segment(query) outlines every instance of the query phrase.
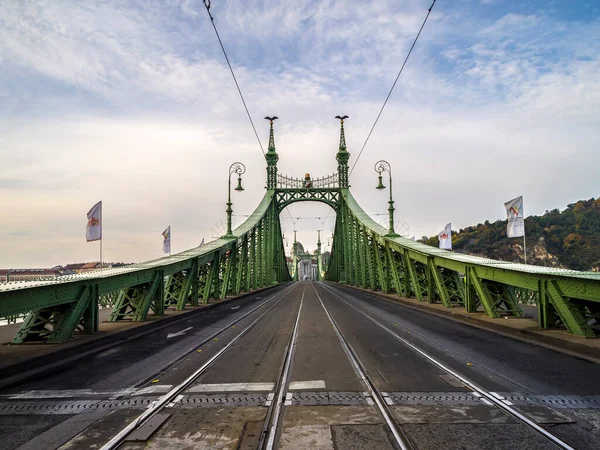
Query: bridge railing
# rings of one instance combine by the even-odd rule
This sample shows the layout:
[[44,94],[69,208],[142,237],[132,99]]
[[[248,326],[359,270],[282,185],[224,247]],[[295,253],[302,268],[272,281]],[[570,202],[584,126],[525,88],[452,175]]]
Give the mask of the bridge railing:
[[523,291],[528,291],[528,301],[535,301],[538,308],[538,320],[541,328],[562,326],[572,333],[580,336],[593,337],[600,331],[600,273],[575,271],[505,262],[461,254],[436,248],[398,236],[387,235],[387,230],[378,224],[365,213],[348,190],[342,190],[339,214],[336,221],[331,261],[326,275],[327,279],[334,280],[432,303],[439,302],[448,307],[461,307],[470,312],[482,311],[491,317],[511,316],[524,317],[520,302],[523,298]]
[[128,266],[66,276],[51,280],[25,281],[0,285],[0,318],[28,314],[12,342],[19,343],[31,341],[58,342],[68,340],[76,330],[86,333],[98,332],[99,308],[112,308],[109,321],[144,321],[149,313],[163,315],[166,308],[181,309],[247,291],[290,279],[286,265],[278,213],[274,201],[274,191],[267,191],[262,201],[250,217],[234,231],[233,236],[224,236],[199,247],[166,257]]

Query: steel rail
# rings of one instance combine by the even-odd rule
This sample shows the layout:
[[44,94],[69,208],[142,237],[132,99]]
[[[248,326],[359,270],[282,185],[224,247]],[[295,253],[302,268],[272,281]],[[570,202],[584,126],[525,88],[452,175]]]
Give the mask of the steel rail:
[[[447,373],[458,379],[466,386],[509,415],[520,421],[537,432],[550,441],[559,448],[566,450],[576,450],[571,446],[530,419],[515,408],[508,405],[488,391],[478,385],[445,365],[387,327],[337,294],[330,286],[323,284],[323,288],[360,313],[398,340]],[[371,311],[371,308],[365,307]]]
[[362,363],[343,334],[341,330],[326,307],[316,288],[311,281],[311,284],[336,334],[356,373],[367,389],[374,401],[379,412],[390,429],[398,446],[402,450],[412,450],[413,446],[393,418],[393,414],[390,410],[382,395],[374,383],[368,375]]
[[281,420],[281,412],[283,411],[284,401],[289,385],[289,381],[291,370],[291,365],[294,353],[297,337],[299,325],[299,321],[301,314],[306,286],[304,286],[300,303],[293,330],[291,334],[277,381],[277,385],[275,391],[275,398],[268,410],[258,448],[262,448],[268,450],[272,450],[275,446],[275,441]]
[[[131,388],[136,388],[153,379],[159,378],[160,374],[164,373],[179,363],[184,359],[197,350],[197,348],[206,344],[228,328],[232,327],[245,318],[262,307],[262,306],[271,301],[286,290],[283,289],[267,297],[267,299],[238,318],[232,321],[213,334],[203,340],[200,344],[196,344],[188,351],[174,360],[168,363],[158,372],[142,381],[139,381],[132,385]],[[282,285],[284,286],[290,282],[288,282]],[[256,292],[257,295],[260,292]]]
[[[99,450],[110,450],[117,449],[127,438],[133,431],[145,424],[148,420],[159,412],[170,403],[182,392],[218,360],[240,339],[246,334],[270,311],[282,300],[294,290],[297,285],[293,285],[287,291],[278,293],[269,300],[262,303],[259,307],[270,301],[274,301],[278,294],[284,294],[242,331],[237,335],[225,346],[214,355],[191,375],[182,382],[156,401],[146,410],[116,434],[106,443]],[[230,328],[231,323],[206,339],[203,343],[207,342]],[[251,311],[257,310],[258,307]]]

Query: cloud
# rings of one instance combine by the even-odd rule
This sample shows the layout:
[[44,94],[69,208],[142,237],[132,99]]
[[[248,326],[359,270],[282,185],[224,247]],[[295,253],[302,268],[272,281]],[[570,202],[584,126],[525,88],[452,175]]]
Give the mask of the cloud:
[[[201,1],[148,2],[143,8],[117,2],[86,4],[71,2],[6,2],[0,6],[0,53],[4,70],[0,75],[0,208],[11,212],[0,220],[0,266],[43,266],[97,258],[97,245],[84,242],[85,213],[97,200],[104,200],[106,258],[113,260],[138,261],[160,256],[162,229],[172,225],[174,251],[196,246],[224,216],[228,166],[237,159],[247,165],[243,193],[234,193],[234,215],[250,214],[264,194],[264,161]],[[503,201],[524,194],[527,213],[536,213],[598,194],[596,169],[600,164],[595,145],[599,136],[600,33],[597,22],[570,21],[512,9],[505,4],[493,6],[501,15],[484,15],[475,8],[438,4],[351,178],[352,191],[367,212],[378,215],[387,212],[387,195],[375,190],[374,161],[385,158],[393,165],[397,216],[410,223],[412,235],[433,235],[450,220],[456,228],[503,216]],[[280,172],[293,176],[330,174],[337,170],[338,114],[348,114],[347,139],[353,163],[430,3],[421,1],[360,3],[349,8],[347,2],[329,0],[321,2],[214,2],[211,9],[264,146],[268,137],[264,115],[277,114],[276,133]],[[317,229],[328,230],[334,225],[325,205],[291,205],[300,237],[307,248],[315,248]],[[286,210],[281,217],[290,240],[293,224]]]

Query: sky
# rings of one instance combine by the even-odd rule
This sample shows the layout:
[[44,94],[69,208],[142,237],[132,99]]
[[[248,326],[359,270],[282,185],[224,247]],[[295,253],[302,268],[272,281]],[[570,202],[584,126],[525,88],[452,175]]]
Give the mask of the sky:
[[[527,216],[600,195],[600,3],[591,1],[438,0],[411,57],[363,154],[356,158],[432,1],[428,0],[385,0],[371,1],[213,0],[211,11],[265,149],[268,141],[267,115],[277,115],[276,136],[280,173],[300,177],[309,172],[313,178],[335,172],[339,132],[338,114],[347,114],[346,138],[354,170],[350,178],[353,194],[364,210],[385,224],[388,191],[377,191],[373,163],[384,158],[392,165],[397,219],[411,236],[435,235],[450,221],[453,229],[505,218],[504,202],[523,194]],[[137,262],[161,257],[163,229],[171,225],[173,252],[183,251],[219,234],[225,217],[228,167],[236,160],[245,163],[244,192],[232,192],[234,220],[241,223],[255,208],[264,194],[266,164],[236,90],[204,6],[200,0],[114,1],[0,1],[0,268],[43,267],[98,259],[99,243],[85,241],[86,212],[98,201],[103,200],[104,261]],[[315,249],[318,228],[322,230],[325,251],[336,216],[323,203],[292,204],[281,216],[290,250],[294,228],[305,248]]]

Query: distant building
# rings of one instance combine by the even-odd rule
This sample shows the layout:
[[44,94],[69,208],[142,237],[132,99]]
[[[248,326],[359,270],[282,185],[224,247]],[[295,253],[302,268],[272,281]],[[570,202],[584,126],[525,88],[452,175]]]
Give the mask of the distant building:
[[37,281],[55,279],[63,274],[62,267],[58,266],[53,268],[31,269],[0,269],[0,283],[23,281]]
[[125,264],[121,263],[109,263],[91,262],[86,263],[67,264],[65,267],[66,270],[71,270],[72,272],[77,274],[84,273],[96,270],[108,268],[117,267]]
[[68,265],[64,266],[64,270],[72,271],[74,273],[79,273],[79,270],[86,264],[84,263],[76,263],[74,264],[66,264]]
[[298,262],[299,277],[297,278],[300,280],[315,280],[318,278],[317,275],[318,268],[316,259],[303,259]]
[[9,269],[0,269],[0,283],[23,281],[30,281],[47,280],[56,278],[62,276],[78,274],[106,268],[122,267],[130,264],[127,263],[108,263],[91,262],[87,263],[80,263],[68,264],[64,266],[56,266],[52,268]]

